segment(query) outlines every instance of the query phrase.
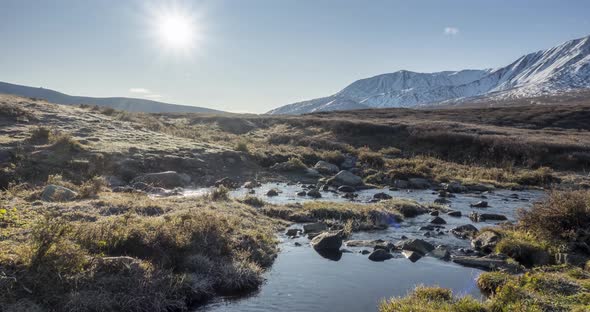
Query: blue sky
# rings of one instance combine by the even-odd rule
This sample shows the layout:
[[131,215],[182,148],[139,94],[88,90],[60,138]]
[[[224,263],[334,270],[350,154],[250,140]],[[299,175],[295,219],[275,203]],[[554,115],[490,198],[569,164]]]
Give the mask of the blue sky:
[[[358,79],[403,69],[425,72],[471,68],[487,68],[505,65],[523,54],[550,47],[567,40],[590,35],[590,1],[505,0],[501,1],[448,0],[412,1],[288,0],[143,1],[89,0],[0,0],[0,81],[50,88],[74,95],[148,97],[166,102],[209,107],[228,111],[261,113],[278,106],[301,100],[330,95]],[[171,7],[190,17],[199,39],[190,50],[167,49],[155,34],[157,15]]]

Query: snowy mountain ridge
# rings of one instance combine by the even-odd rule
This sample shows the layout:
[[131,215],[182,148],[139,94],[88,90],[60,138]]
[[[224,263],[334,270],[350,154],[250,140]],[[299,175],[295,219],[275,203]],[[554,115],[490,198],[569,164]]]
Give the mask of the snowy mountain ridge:
[[272,110],[268,114],[299,114],[326,111],[371,108],[402,107],[413,107],[458,101],[465,101],[475,97],[512,98],[530,97],[563,92],[583,88],[590,88],[590,36],[569,41],[552,48],[524,55],[509,65],[495,69],[448,71],[429,73],[419,73],[404,70],[392,73],[379,75],[354,82],[337,93],[331,96],[291,104]]

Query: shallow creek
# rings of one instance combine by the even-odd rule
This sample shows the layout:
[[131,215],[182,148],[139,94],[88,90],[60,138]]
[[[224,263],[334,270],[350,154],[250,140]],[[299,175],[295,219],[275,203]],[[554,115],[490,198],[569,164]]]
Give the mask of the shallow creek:
[[[342,247],[349,251],[336,258],[329,259],[321,256],[309,246],[309,240],[304,237],[289,239],[281,233],[281,251],[273,266],[266,274],[266,281],[259,291],[245,296],[218,298],[196,311],[281,311],[286,309],[292,311],[375,311],[380,300],[394,296],[403,296],[418,285],[436,285],[453,289],[456,295],[470,295],[481,299],[481,294],[475,284],[475,280],[482,271],[426,256],[414,263],[395,252],[395,258],[382,262],[372,262],[358,251],[369,248]],[[446,222],[444,234],[428,236],[420,228],[428,224],[432,217],[428,215],[409,218],[398,224],[394,224],[386,230],[354,233],[351,239],[380,239],[396,242],[403,236],[423,239],[435,245],[447,245],[453,249],[469,248],[469,240],[462,240],[445,231],[464,224],[472,224],[479,228],[495,224],[488,222],[473,223],[467,216],[473,211],[505,215],[510,221],[514,220],[517,208],[526,208],[545,194],[541,191],[519,191],[497,190],[486,194],[456,194],[456,198],[450,198],[449,209],[462,211],[462,217],[451,217],[441,213]],[[284,204],[314,200],[327,201],[350,201],[333,192],[322,192],[322,199],[296,196],[302,185],[289,185],[282,183],[269,183],[255,189],[256,195],[271,203]],[[383,192],[395,197],[412,199],[422,203],[432,203],[438,196],[433,190],[393,191],[382,189],[370,189],[358,192],[357,202],[368,203],[375,193]],[[204,194],[208,189],[185,190],[185,196],[196,196]],[[489,208],[478,209],[469,206],[483,199],[489,203]],[[230,192],[233,197],[244,197],[249,190],[240,189]],[[272,188],[282,191],[279,196],[267,197],[266,192]],[[301,229],[301,224],[292,225]]]

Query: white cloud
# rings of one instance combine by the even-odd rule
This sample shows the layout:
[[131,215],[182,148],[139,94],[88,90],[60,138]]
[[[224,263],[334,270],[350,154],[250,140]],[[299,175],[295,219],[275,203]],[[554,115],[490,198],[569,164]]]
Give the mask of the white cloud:
[[448,35],[453,36],[458,34],[459,33],[459,29],[455,27],[445,27],[444,32],[445,35]]
[[136,93],[147,94],[151,93],[151,91],[147,89],[143,88],[130,88],[128,91],[131,93]]

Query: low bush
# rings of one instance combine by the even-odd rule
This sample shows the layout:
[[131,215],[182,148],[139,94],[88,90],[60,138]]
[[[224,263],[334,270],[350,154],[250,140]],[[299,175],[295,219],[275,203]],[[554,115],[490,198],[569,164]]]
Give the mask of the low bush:
[[451,290],[438,287],[428,287],[420,286],[407,296],[400,298],[394,298],[382,301],[379,307],[379,312],[434,312],[438,311],[453,312],[483,312],[487,311],[482,303],[469,296],[460,298],[454,297]]

